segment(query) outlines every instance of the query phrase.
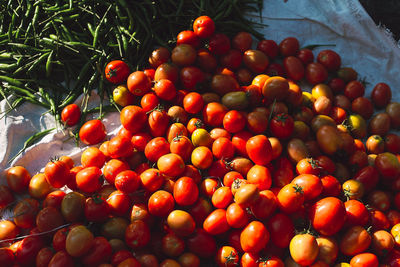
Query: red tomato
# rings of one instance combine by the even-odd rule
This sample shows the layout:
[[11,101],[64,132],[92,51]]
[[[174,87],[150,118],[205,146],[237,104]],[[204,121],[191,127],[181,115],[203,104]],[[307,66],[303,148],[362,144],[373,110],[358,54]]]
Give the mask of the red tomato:
[[137,249],[147,245],[148,244],[150,240],[151,234],[149,227],[144,221],[140,220],[136,220],[129,224],[125,231],[125,241],[128,246],[133,249]]
[[102,172],[98,167],[87,167],[78,172],[76,176],[76,182],[79,189],[83,192],[88,193],[92,193],[100,189],[103,183]]
[[139,188],[141,181],[140,177],[133,171],[129,170],[125,170],[117,174],[115,178],[115,187],[119,190],[125,193],[133,193]]
[[246,143],[246,151],[250,159],[256,164],[260,165],[264,165],[268,164],[271,160],[272,156],[272,148],[268,138],[264,135],[257,135],[248,139]]
[[105,68],[105,73],[106,79],[110,82],[114,84],[119,84],[125,81],[129,75],[130,73],[130,69],[128,65],[124,62],[120,60],[115,60],[108,63]]
[[[205,81],[205,77],[206,77],[204,73],[201,69],[194,66],[189,66],[182,68],[180,71],[180,80],[182,85],[185,89],[193,91],[199,88],[204,81]],[[177,104],[181,105],[183,104],[179,103]]]
[[330,236],[338,232],[342,227],[346,219],[346,211],[345,206],[341,200],[335,197],[326,197],[314,203],[311,207],[309,213],[309,217],[313,226],[315,230],[324,235]]
[[195,92],[191,92],[186,95],[185,96],[183,100],[183,106],[186,111],[191,114],[195,114],[201,111],[204,105],[204,101],[202,97],[199,93]]
[[379,262],[377,256],[371,253],[362,253],[354,256],[350,261],[350,266],[353,267],[377,267],[379,266]]
[[284,59],[283,64],[286,73],[288,78],[294,80],[294,81],[298,81],[302,79],[304,77],[305,73],[305,69],[303,64],[301,60],[294,56],[289,56]]
[[147,159],[152,162],[157,162],[158,159],[162,156],[169,153],[170,151],[170,145],[164,137],[156,137],[148,142],[145,148],[144,152]]
[[36,259],[36,256],[40,250],[44,247],[44,242],[41,237],[37,236],[28,236],[23,239],[19,242],[15,252],[14,253],[16,263],[17,263],[23,266],[30,266],[30,265],[35,263]]
[[175,204],[174,198],[169,192],[161,190],[157,191],[151,195],[148,201],[148,209],[151,214],[155,216],[163,217],[168,215],[173,209]]
[[85,255],[82,260],[82,263],[86,266],[99,266],[99,264],[107,262],[111,259],[112,253],[112,248],[108,240],[102,236],[98,236],[94,238],[92,247],[91,248]]
[[94,196],[87,198],[85,202],[85,211],[84,209],[85,216],[88,221],[99,222],[104,222],[108,218],[110,211],[108,204],[104,198],[99,195],[94,195]]
[[249,49],[250,49],[252,42],[252,35],[248,32],[241,31],[243,32],[238,32],[232,39],[232,47],[240,51],[241,52],[243,52]]
[[153,89],[157,96],[158,97],[161,99],[170,101],[171,100],[175,98],[177,91],[175,86],[172,81],[171,81],[167,79],[159,79],[154,85]]
[[309,63],[306,67],[306,72],[305,74],[307,81],[313,85],[315,85],[324,82],[328,77],[328,73],[325,67],[321,64],[317,62],[312,62],[314,63]]
[[208,233],[212,235],[217,235],[226,232],[230,229],[230,226],[227,221],[226,214],[226,210],[224,209],[216,209],[207,216],[203,223],[203,229]]
[[287,248],[289,245],[291,240],[294,236],[295,234],[295,230],[294,225],[291,219],[286,215],[282,213],[277,213],[271,217],[268,221],[267,223],[267,227],[268,227],[273,244],[281,248]]
[[299,42],[297,38],[293,37],[288,37],[281,41],[281,42],[279,45],[279,51],[281,55],[286,57],[289,56],[294,56],[298,53],[299,49]]
[[293,184],[288,184],[283,187],[282,187],[277,195],[277,199],[278,205],[280,209],[281,210],[286,213],[292,213],[298,211],[302,205],[304,201],[304,193],[301,187]]
[[203,117],[204,123],[210,126],[214,127],[218,127],[222,125],[223,121],[223,119],[228,110],[227,109],[227,108],[220,103],[216,102],[213,102],[206,104],[203,109]]
[[188,44],[196,48],[200,45],[200,41],[199,36],[193,31],[189,30],[185,30],[178,33],[176,43],[176,45],[184,44]]
[[68,180],[70,176],[69,175],[70,170],[66,163],[62,161],[58,160],[53,160],[55,161],[51,161],[46,164],[44,172],[46,177],[46,181],[53,187],[56,188],[60,188],[67,184]]
[[388,105],[392,97],[391,89],[389,85],[385,83],[379,83],[374,86],[374,87],[371,93],[371,99],[374,106],[378,108],[382,108]]
[[193,23],[193,30],[196,35],[201,38],[207,38],[211,36],[214,33],[215,29],[215,24],[213,20],[210,17],[206,16],[201,16],[197,18],[196,18],[194,22]]
[[215,255],[217,248],[216,242],[212,235],[208,234],[204,229],[199,228],[197,229],[196,229],[194,234],[190,236],[187,240],[187,246],[189,251],[203,258],[208,258]]
[[176,182],[173,191],[173,196],[177,204],[184,206],[191,205],[195,203],[198,198],[199,192],[197,185],[193,179],[189,177],[180,177]]
[[317,61],[323,65],[329,71],[337,71],[340,67],[341,63],[341,59],[339,55],[335,51],[331,50],[323,50],[321,51],[320,51],[317,57]]
[[135,133],[139,132],[147,121],[147,117],[146,113],[143,109],[138,106],[134,105],[130,105],[123,108],[120,113],[120,118],[122,126],[133,133]]
[[82,142],[87,145],[94,145],[99,143],[105,139],[106,135],[106,130],[104,124],[99,120],[94,119],[96,120],[91,120],[84,123],[81,127],[79,131],[79,136]]
[[369,219],[369,213],[367,209],[363,203],[357,200],[353,199],[349,200],[344,203],[346,211],[346,225],[352,225],[350,226],[360,225],[364,226],[368,223]]
[[122,216],[126,214],[129,210],[131,206],[131,199],[129,195],[121,191],[117,190],[114,190],[108,197],[106,201],[108,204],[110,209],[110,213],[117,216]]
[[[7,183],[11,190],[12,190],[17,193],[20,193],[28,189],[31,178],[30,174],[26,168],[22,166],[13,166],[6,171],[6,177]],[[50,169],[53,170],[53,168]]]
[[300,49],[296,56],[301,60],[304,65],[308,65],[310,63],[314,61],[314,56],[313,51],[307,48],[302,48],[304,49]]
[[228,36],[222,33],[215,33],[209,37],[208,48],[210,51],[212,53],[216,55],[221,55],[227,53],[230,49],[231,48],[230,44],[230,40]]
[[270,235],[264,224],[258,221],[252,221],[243,229],[240,235],[240,240],[241,248],[242,248],[244,252],[253,253],[257,253],[263,249],[267,244],[269,240],[270,236]]
[[127,87],[130,92],[134,95],[138,96],[142,96],[146,94],[146,93],[150,91],[152,83],[151,84],[151,79],[142,71],[136,71],[132,73],[131,73],[127,79]]
[[63,109],[61,113],[61,119],[66,125],[71,126],[76,125],[79,121],[81,116],[81,112],[79,106],[75,104],[70,104],[63,108]]
[[288,138],[292,135],[294,128],[294,122],[293,118],[289,115],[284,113],[280,113],[280,114],[274,116],[270,122],[270,130],[272,134],[276,137],[280,139],[284,139]]
[[277,57],[279,52],[279,48],[277,44],[274,40],[261,40],[257,45],[257,50],[259,50],[263,52],[271,59],[273,59]]
[[314,199],[319,196],[322,192],[323,188],[320,178],[315,175],[311,174],[300,174],[300,175],[294,178],[291,182],[291,184],[296,185],[302,187],[304,196],[304,200],[307,201],[313,199]]

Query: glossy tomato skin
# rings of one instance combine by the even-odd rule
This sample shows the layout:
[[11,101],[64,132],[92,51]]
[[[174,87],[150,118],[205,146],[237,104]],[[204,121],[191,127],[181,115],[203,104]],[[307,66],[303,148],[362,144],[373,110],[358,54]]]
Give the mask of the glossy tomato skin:
[[262,223],[258,221],[252,221],[243,229],[240,235],[240,241],[241,247],[245,253],[246,252],[257,253],[263,249],[267,244],[270,238],[270,236],[269,232],[263,223]]
[[214,33],[215,29],[215,24],[213,20],[210,17],[206,16],[201,16],[197,18],[196,18],[194,22],[193,23],[193,30],[196,35],[201,38],[207,38],[211,36]]
[[362,253],[357,255],[356,255],[352,258],[350,262],[350,266],[355,267],[361,266],[364,267],[377,267],[379,266],[379,262],[377,256],[371,253]]
[[110,62],[106,65],[105,72],[106,79],[113,84],[119,84],[125,81],[129,75],[130,73],[130,69],[128,65],[124,62],[120,60],[115,60]]
[[246,151],[250,159],[255,163],[259,165],[264,165],[268,164],[271,160],[272,156],[271,155],[272,149],[271,144],[268,138],[264,135],[257,135],[248,139],[246,143]]
[[271,59],[273,59],[277,57],[279,52],[279,48],[277,44],[274,40],[261,40],[257,45],[257,50],[259,50],[263,52]]
[[45,167],[44,173],[46,177],[46,181],[53,187],[56,188],[60,188],[65,185],[66,185],[70,176],[69,175],[70,170],[66,163],[59,160],[55,160],[47,163]]
[[321,64],[317,62],[314,62],[307,65],[306,68],[305,76],[308,82],[314,85],[324,82],[328,77],[328,73],[325,67]]
[[151,235],[149,227],[144,221],[140,220],[136,220],[129,225],[128,226],[125,231],[125,241],[127,245],[131,248],[136,249],[145,246],[149,243]]
[[87,167],[78,172],[76,176],[76,182],[79,189],[83,192],[88,193],[92,193],[100,189],[103,183],[102,172],[98,167]]
[[305,73],[305,69],[303,64],[301,60],[294,56],[289,56],[284,59],[283,64],[288,77],[289,78],[295,81],[299,81],[300,80],[304,77]]
[[81,112],[79,106],[75,104],[70,104],[63,108],[63,109],[61,113],[61,119],[66,125],[71,126],[76,125],[79,121],[81,116]]
[[104,124],[99,120],[90,120],[83,124],[79,131],[79,136],[82,142],[87,145],[92,145],[97,144],[104,140],[106,136],[106,130]]
[[279,51],[282,56],[294,56],[298,53],[299,49],[299,42],[297,38],[293,37],[288,37],[286,38],[280,42],[279,47]]
[[36,256],[40,250],[44,247],[44,242],[41,237],[35,236],[28,236],[21,240],[17,247],[15,252],[14,252],[16,263],[20,264],[23,266],[28,266],[36,262]]
[[147,116],[145,111],[140,107],[135,105],[130,105],[123,108],[120,113],[120,118],[122,126],[131,132],[136,133],[140,131],[147,120]]
[[221,234],[229,230],[230,226],[227,221],[226,216],[226,210],[224,209],[216,209],[207,216],[203,223],[203,228],[208,234],[215,235]]
[[329,50],[324,50],[320,51],[317,57],[317,61],[323,65],[329,71],[336,71],[340,68],[341,62],[341,60],[340,55],[335,52],[335,51],[328,49]]
[[391,89],[389,85],[385,83],[379,83],[375,85],[371,93],[371,99],[375,107],[380,108],[382,108],[389,104],[390,101],[392,97],[392,94]]
[[289,138],[292,134],[294,129],[294,122],[293,118],[289,115],[284,113],[280,113],[280,114],[275,115],[270,122],[270,130],[272,134],[276,137],[280,139],[285,139]]
[[294,225],[291,219],[288,215],[286,215],[283,213],[277,213],[270,218],[269,219],[267,223],[267,229],[269,230],[273,244],[281,248],[285,248],[289,246],[291,240],[294,236],[295,234],[295,230]]
[[311,206],[309,213],[309,217],[313,226],[315,230],[324,235],[329,236],[333,235],[339,231],[342,227],[346,219],[346,211],[345,206],[341,200],[335,197],[327,197],[318,201]]
[[188,44],[196,48],[200,45],[200,40],[198,35],[196,35],[194,31],[188,30],[184,30],[186,31],[181,31],[179,34],[178,32],[176,44],[178,45],[183,44]]

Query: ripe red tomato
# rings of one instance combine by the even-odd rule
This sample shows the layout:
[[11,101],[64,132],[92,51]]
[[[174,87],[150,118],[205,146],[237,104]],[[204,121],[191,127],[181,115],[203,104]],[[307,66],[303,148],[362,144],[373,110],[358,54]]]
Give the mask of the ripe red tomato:
[[110,210],[108,204],[104,198],[99,195],[96,195],[96,194],[91,197],[87,198],[85,202],[85,208],[84,212],[85,216],[88,221],[97,222],[103,222],[107,220],[110,213]]
[[81,116],[81,112],[79,106],[75,104],[70,104],[63,108],[63,109],[61,113],[61,119],[66,125],[71,126],[76,125],[79,121]]
[[272,148],[268,138],[264,135],[257,135],[248,139],[246,143],[246,151],[250,159],[255,163],[259,165],[265,165],[269,163],[271,161],[272,157]]
[[146,94],[146,93],[150,91],[152,83],[151,84],[151,79],[142,71],[136,71],[132,73],[131,73],[127,79],[127,87],[130,92],[134,95],[138,96],[142,96]]
[[362,253],[355,255],[350,261],[350,266],[355,266],[353,267],[360,266],[377,267],[379,266],[379,262],[377,256],[371,253]]
[[151,195],[148,201],[148,209],[150,213],[151,214],[155,216],[163,217],[168,215],[173,209],[175,204],[174,198],[171,193],[168,192],[163,190],[158,190]]
[[374,86],[374,87],[371,93],[371,99],[374,106],[378,108],[382,108],[388,105],[391,100],[392,96],[391,89],[389,85],[385,83],[379,83]]
[[317,62],[311,62],[313,63],[309,63],[306,67],[306,72],[305,74],[307,81],[313,85],[315,85],[321,83],[322,83],[327,80],[328,76],[328,73],[325,67],[321,64]]
[[288,78],[289,78],[295,81],[299,81],[300,80],[304,77],[305,73],[305,69],[303,64],[301,60],[294,56],[287,56],[283,61],[283,65]]
[[150,229],[149,227],[144,221],[140,220],[136,220],[129,224],[125,231],[125,241],[128,246],[133,249],[137,249],[147,245],[149,243],[151,235]]
[[98,236],[94,238],[93,243],[91,248],[87,253],[82,259],[82,263],[86,266],[98,266],[102,263],[107,262],[111,259],[112,253],[112,248],[110,242],[105,238],[101,236]]
[[283,187],[282,187],[277,195],[277,198],[278,206],[283,212],[288,213],[292,213],[298,211],[302,205],[304,201],[304,193],[301,186],[300,186],[293,184],[288,184]]
[[227,232],[230,228],[230,226],[227,221],[226,214],[226,210],[224,209],[216,209],[208,215],[205,219],[203,223],[203,229],[208,233],[212,235],[216,235],[221,234]]
[[251,34],[248,32],[247,32],[241,31],[243,32],[238,32],[232,39],[232,47],[240,51],[241,52],[243,52],[249,49],[250,49],[251,45],[253,40]]
[[108,63],[105,68],[105,73],[106,79],[110,82],[114,84],[119,84],[125,81],[129,75],[130,73],[130,69],[128,65],[124,62],[120,60],[115,60]]
[[176,43],[176,45],[184,44],[188,44],[196,48],[200,45],[200,41],[199,36],[193,31],[189,30],[185,30],[178,33]]
[[213,20],[210,17],[206,16],[201,16],[197,18],[196,18],[194,22],[193,23],[193,30],[196,35],[201,38],[207,38],[211,36],[214,33],[215,29],[215,24]]
[[78,172],[76,176],[76,183],[79,189],[83,192],[88,193],[92,193],[100,189],[103,183],[102,172],[98,167],[87,167]]
[[157,162],[158,159],[162,156],[169,153],[170,151],[170,145],[164,137],[155,137],[146,144],[144,152],[147,159],[152,162]]
[[288,37],[286,38],[280,42],[279,47],[279,51],[281,55],[286,57],[289,56],[294,56],[298,53],[299,49],[299,42],[297,38],[293,37]]
[[345,206],[341,200],[335,197],[326,197],[314,203],[310,208],[309,215],[312,225],[316,231],[326,236],[330,236],[338,232],[342,227],[346,219],[346,211]]
[[329,71],[336,71],[340,68],[341,62],[341,60],[340,55],[335,52],[336,51],[331,50],[327,49],[329,50],[324,50],[320,51],[317,57],[317,61],[323,65]]
[[289,115],[284,113],[280,113],[280,114],[275,115],[270,122],[270,130],[273,135],[274,136],[280,139],[284,139],[288,138],[292,135],[294,128],[294,122],[293,118]]
[[104,125],[100,120],[94,119],[96,120],[90,120],[84,123],[81,127],[79,131],[79,136],[82,142],[87,145],[94,145],[99,143],[105,139],[106,135],[106,130]]
[[240,243],[241,247],[244,252],[253,253],[257,253],[263,249],[267,244],[270,238],[270,236],[269,232],[265,226],[264,224],[259,221],[252,221],[243,229],[240,235]]
[[271,59],[273,59],[277,57],[279,52],[279,48],[277,44],[274,40],[261,40],[257,45],[257,50],[259,50],[263,52]]
[[194,204],[198,198],[199,192],[197,185],[193,179],[189,177],[180,177],[176,182],[173,191],[173,196],[177,204],[184,206]]
[[271,240],[273,244],[281,248],[285,248],[289,246],[291,240],[294,236],[295,234],[295,230],[294,225],[290,217],[288,216],[283,213],[277,213],[270,218],[269,219],[267,223],[267,229],[269,229]]
[[302,48],[304,49],[300,49],[296,56],[301,60],[304,65],[308,65],[310,63],[314,61],[314,55],[312,50],[307,48]]
[[212,53],[216,55],[221,55],[226,53],[230,50],[231,46],[230,44],[230,40],[228,36],[222,33],[215,33],[209,37],[208,48],[210,51]]
[[13,166],[6,171],[6,175],[7,183],[11,190],[12,190],[17,193],[23,192],[23,191],[27,190],[31,179],[31,175],[30,174],[26,168],[22,166]]
[[67,184],[68,180],[70,176],[69,175],[70,170],[66,163],[62,161],[58,160],[54,160],[49,162],[48,162],[45,167],[44,173],[46,177],[46,181],[52,186],[56,188],[60,188]]
[[204,105],[204,101],[202,97],[199,93],[195,92],[191,92],[186,95],[185,96],[183,99],[183,106],[185,110],[186,111],[191,114],[195,114],[201,111]]

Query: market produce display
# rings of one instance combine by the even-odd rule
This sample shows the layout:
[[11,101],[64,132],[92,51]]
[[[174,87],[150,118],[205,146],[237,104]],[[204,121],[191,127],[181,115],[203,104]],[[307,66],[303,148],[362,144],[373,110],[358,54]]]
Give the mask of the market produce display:
[[[179,32],[174,48],[158,47],[148,56],[149,68],[134,70],[123,60],[109,61],[104,70],[104,76],[115,88],[111,97],[120,107],[120,131],[106,141],[107,133],[101,119],[89,120],[79,127],[79,140],[87,145],[77,165],[67,156],[53,159],[46,164],[42,173],[32,175],[22,166],[14,166],[6,171],[7,185],[0,186],[0,207],[10,212],[10,220],[0,221],[0,262],[10,266],[235,266],[377,266],[399,266],[400,196],[399,136],[390,130],[400,127],[400,103],[392,102],[392,89],[383,81],[375,85],[370,96],[365,94],[365,86],[357,71],[350,66],[342,66],[340,55],[329,47],[315,54],[311,48],[303,48],[296,37],[290,36],[282,40],[255,40],[249,32],[240,31],[230,37],[220,30],[209,16],[195,18],[191,29]],[[59,115],[67,127],[77,124],[81,117],[80,107],[71,103]],[[14,198],[26,192],[28,196],[14,204]]]

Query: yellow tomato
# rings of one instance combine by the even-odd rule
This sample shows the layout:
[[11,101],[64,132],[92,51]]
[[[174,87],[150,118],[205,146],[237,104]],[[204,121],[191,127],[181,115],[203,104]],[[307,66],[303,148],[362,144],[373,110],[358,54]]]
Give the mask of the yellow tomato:
[[394,238],[396,245],[400,245],[400,223],[399,223],[395,225],[391,228],[391,233]]
[[364,186],[360,181],[352,179],[349,179],[343,183],[342,188],[344,195],[349,199],[360,199],[363,197],[364,193]]
[[213,141],[213,140],[210,134],[207,130],[199,128],[200,129],[196,129],[192,134],[191,138],[192,142],[195,147],[202,146],[210,147],[212,145]]
[[134,99],[134,95],[131,93],[130,92],[127,87],[123,85],[118,85],[113,91],[113,98],[114,102],[123,107],[124,107],[133,103]]

